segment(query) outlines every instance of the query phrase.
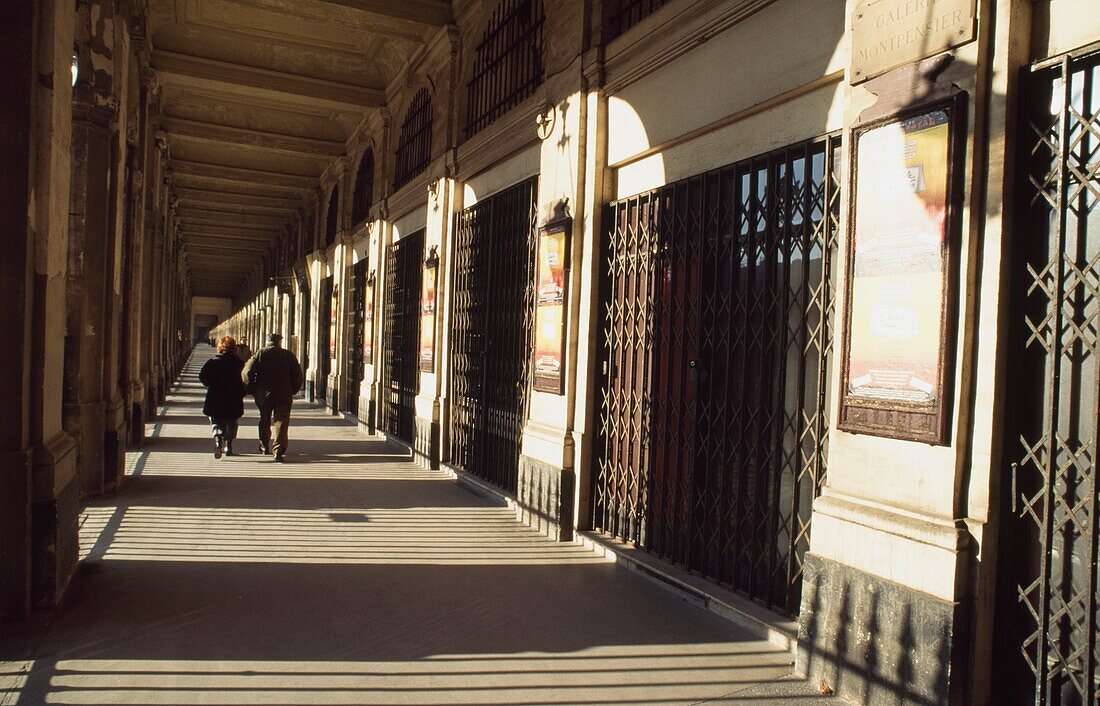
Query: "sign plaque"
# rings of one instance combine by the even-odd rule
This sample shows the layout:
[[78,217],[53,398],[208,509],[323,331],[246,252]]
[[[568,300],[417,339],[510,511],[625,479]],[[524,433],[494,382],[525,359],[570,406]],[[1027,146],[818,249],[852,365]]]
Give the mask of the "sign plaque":
[[855,85],[885,73],[893,68],[929,57],[973,40],[976,36],[975,0],[869,0],[857,4],[852,20],[852,61],[850,82]]
[[425,265],[423,273],[420,307],[421,322],[420,327],[419,360],[419,371],[430,373],[434,371],[435,326],[437,277],[439,260],[434,247]]

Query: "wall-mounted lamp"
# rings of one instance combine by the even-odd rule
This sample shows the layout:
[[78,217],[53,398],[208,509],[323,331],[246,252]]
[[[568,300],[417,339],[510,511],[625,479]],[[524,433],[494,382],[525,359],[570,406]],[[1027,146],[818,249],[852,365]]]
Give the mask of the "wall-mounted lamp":
[[428,191],[432,199],[438,198],[439,184],[439,180],[433,180],[428,183]]
[[368,273],[365,283],[369,287],[374,287],[376,283],[376,274],[373,270]]
[[438,267],[439,263],[438,246],[434,245],[433,244],[425,261],[425,267],[432,268]]
[[536,116],[537,134],[540,139],[545,140],[549,138],[554,130],[556,119],[556,110],[553,104],[549,104]]

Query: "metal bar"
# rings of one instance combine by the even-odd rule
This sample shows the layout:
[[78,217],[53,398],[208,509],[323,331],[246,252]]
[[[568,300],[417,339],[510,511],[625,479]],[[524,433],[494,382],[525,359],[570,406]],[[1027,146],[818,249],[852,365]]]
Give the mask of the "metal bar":
[[1048,437],[1049,449],[1046,466],[1046,490],[1044,500],[1044,525],[1039,543],[1042,551],[1039,643],[1038,667],[1040,688],[1036,692],[1036,706],[1043,706],[1048,702],[1050,603],[1049,586],[1052,559],[1051,548],[1053,536],[1055,478],[1057,473],[1058,439],[1059,386],[1062,351],[1062,302],[1065,275],[1064,260],[1066,217],[1066,193],[1068,177],[1067,153],[1070,89],[1068,57],[1063,57],[1061,64],[1063,111],[1060,117],[1058,155],[1059,171],[1056,209],[1058,213],[1054,249],[1057,259],[1055,289],[1057,297],[1051,343],[1052,356],[1048,389],[1052,391],[1051,410],[1048,419]]

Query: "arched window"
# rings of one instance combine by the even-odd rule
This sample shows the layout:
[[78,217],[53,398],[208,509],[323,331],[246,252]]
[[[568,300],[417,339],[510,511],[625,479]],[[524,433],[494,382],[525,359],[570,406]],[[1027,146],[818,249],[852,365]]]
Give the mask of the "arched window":
[[610,38],[617,37],[638,23],[643,19],[665,4],[669,0],[616,0],[604,4],[606,16],[606,26]]
[[414,97],[409,105],[401,130],[395,156],[394,190],[398,189],[426,170],[430,160],[431,146],[432,111],[431,98],[426,88],[420,90]]
[[542,32],[544,21],[543,0],[502,0],[492,16],[477,48],[473,75],[467,86],[468,93],[466,131],[467,137],[471,137],[532,94],[543,81]]
[[372,202],[373,194],[374,168],[374,161],[373,150],[368,149],[362,159],[357,173],[353,196],[353,210],[352,221],[356,225],[367,219]]
[[325,232],[325,248],[335,243],[337,230],[337,222],[339,210],[339,187],[334,185],[330,198],[326,217]]

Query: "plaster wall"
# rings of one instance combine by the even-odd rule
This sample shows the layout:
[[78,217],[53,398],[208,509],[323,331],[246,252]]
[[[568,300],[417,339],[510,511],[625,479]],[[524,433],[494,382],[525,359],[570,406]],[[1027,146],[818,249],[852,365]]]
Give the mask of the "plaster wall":
[[1095,0],[1041,0],[1035,3],[1035,16],[1032,50],[1032,60],[1038,60],[1072,50],[1097,41],[1100,36],[1100,9]]
[[[779,0],[651,73],[613,93],[609,104],[608,163],[613,166],[647,149],[758,104],[770,98],[844,69],[848,54],[848,39],[845,33],[845,8],[842,0]],[[810,135],[825,133],[829,111],[822,111]],[[613,42],[608,55],[615,53],[617,45]],[[777,48],[776,37],[783,38]]]
[[532,145],[488,170],[468,179],[462,184],[460,209],[469,208],[492,195],[524,180],[532,176],[540,174],[541,160],[541,150],[539,145]]

